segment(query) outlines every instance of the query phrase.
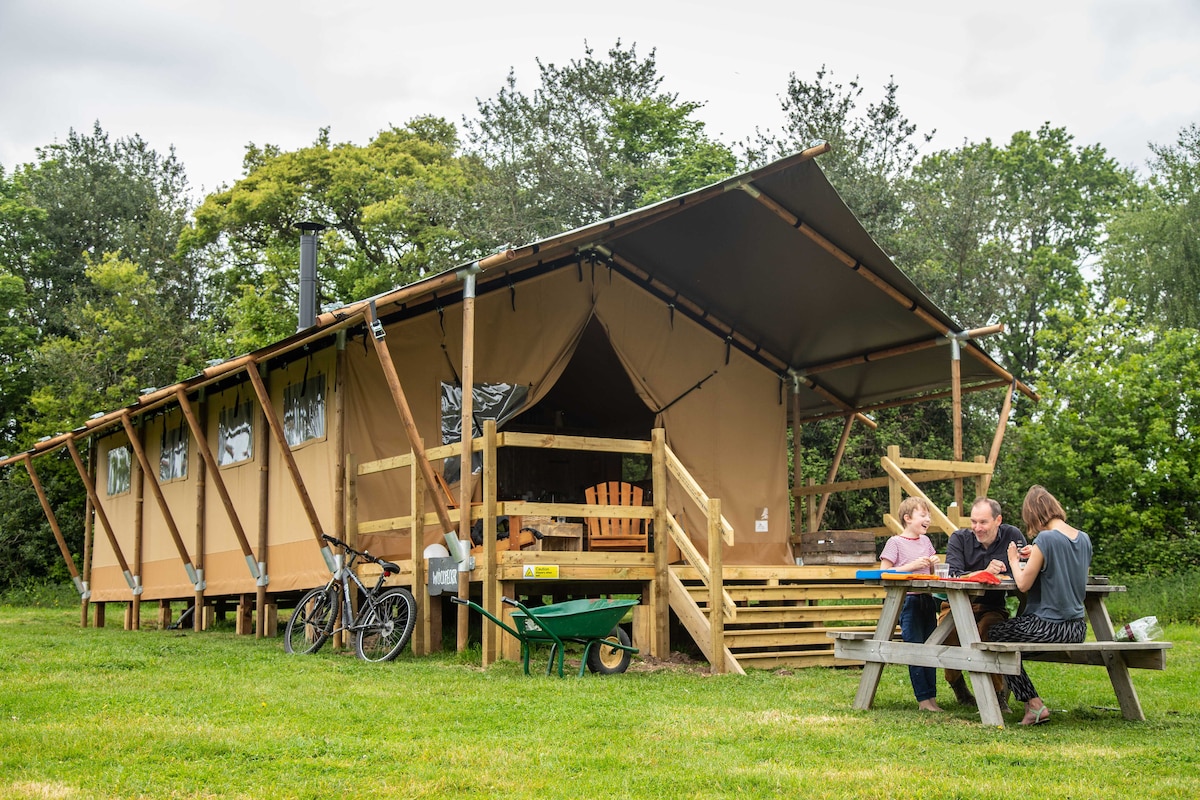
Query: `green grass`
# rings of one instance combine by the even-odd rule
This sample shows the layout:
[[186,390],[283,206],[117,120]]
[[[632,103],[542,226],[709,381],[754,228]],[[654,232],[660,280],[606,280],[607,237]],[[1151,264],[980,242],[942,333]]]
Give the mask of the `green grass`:
[[0,797],[462,797],[876,797],[1169,798],[1200,796],[1200,703],[1200,628],[1168,624],[1167,634],[1175,643],[1166,672],[1134,671],[1148,722],[1123,721],[1103,669],[1033,664],[1032,675],[1055,714],[1051,724],[1026,730],[1013,723],[1003,730],[984,728],[942,689],[947,715],[917,714],[904,669],[887,668],[872,712],[851,711],[859,670],[814,669],[734,677],[671,668],[607,677],[527,677],[511,662],[480,670],[477,652],[372,665],[327,650],[310,657],[286,657],[278,640],[257,640],[229,633],[77,628],[78,610],[0,606]]

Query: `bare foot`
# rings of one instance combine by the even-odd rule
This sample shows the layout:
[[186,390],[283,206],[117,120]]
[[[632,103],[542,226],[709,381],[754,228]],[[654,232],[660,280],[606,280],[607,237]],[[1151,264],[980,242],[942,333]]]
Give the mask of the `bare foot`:
[[922,711],[939,712],[943,711],[933,699],[919,701],[918,705],[918,709]]

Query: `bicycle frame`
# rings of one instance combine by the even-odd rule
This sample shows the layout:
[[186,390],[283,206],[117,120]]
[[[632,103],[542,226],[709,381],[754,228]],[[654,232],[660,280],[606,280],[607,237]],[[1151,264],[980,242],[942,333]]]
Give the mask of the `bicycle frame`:
[[[329,584],[338,584],[342,599],[340,627],[336,627],[332,633],[353,633],[367,626],[363,624],[356,624],[360,620],[370,618],[365,612],[368,608],[372,610],[376,607],[375,598],[386,579],[386,573],[382,573],[373,588],[368,589],[355,572],[353,568],[361,554],[351,549],[348,561],[344,553],[338,553],[334,556],[337,569]],[[351,583],[358,587],[367,608],[360,608],[356,614],[352,609],[351,596]]]

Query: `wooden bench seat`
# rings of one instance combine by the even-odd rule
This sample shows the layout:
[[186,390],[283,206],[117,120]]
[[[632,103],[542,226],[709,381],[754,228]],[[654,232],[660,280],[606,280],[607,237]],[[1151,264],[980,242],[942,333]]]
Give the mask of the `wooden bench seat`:
[[1129,668],[1164,670],[1166,650],[1172,647],[1171,642],[1136,642],[1090,641],[1081,643],[980,642],[972,644],[973,648],[989,652],[1008,653],[1019,653],[1023,660],[1055,662],[1099,666],[1109,666],[1107,658],[1120,658]]

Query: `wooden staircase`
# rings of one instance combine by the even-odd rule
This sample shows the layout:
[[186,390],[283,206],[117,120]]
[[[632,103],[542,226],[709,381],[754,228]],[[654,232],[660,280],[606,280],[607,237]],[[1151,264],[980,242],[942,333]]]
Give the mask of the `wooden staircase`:
[[[858,664],[834,658],[833,641],[826,634],[828,630],[873,631],[881,610],[883,590],[865,585],[853,578],[857,567],[785,566],[729,566],[722,569],[724,591],[734,600],[736,611],[734,618],[724,617],[725,670],[740,673],[746,668],[760,669]],[[713,662],[708,602],[709,592],[694,567],[671,566],[671,607],[711,664]]]

